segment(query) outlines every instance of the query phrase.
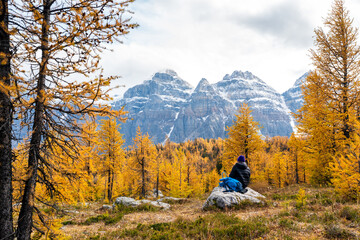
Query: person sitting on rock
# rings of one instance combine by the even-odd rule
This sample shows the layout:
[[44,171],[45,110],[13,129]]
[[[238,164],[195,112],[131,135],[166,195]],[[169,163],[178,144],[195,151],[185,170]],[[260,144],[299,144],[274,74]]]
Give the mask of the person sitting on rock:
[[242,193],[246,193],[247,191],[246,187],[247,187],[250,181],[250,170],[245,161],[245,156],[241,155],[240,155],[237,160],[230,173],[229,177],[233,178],[237,180],[241,183],[242,186],[241,187],[242,190],[239,191]]

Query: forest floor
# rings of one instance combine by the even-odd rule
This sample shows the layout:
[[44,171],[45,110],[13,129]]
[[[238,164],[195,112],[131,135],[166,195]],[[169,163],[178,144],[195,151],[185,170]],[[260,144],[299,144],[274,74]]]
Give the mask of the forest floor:
[[[207,196],[202,199],[190,199],[180,204],[171,204],[171,210],[158,210],[150,206],[137,209],[120,209],[109,211],[101,210],[102,203],[93,203],[83,207],[76,206],[68,207],[65,215],[61,215],[62,223],[59,232],[65,239],[309,239],[360,239],[360,205],[356,202],[346,202],[335,195],[332,188],[318,188],[295,185],[279,189],[274,188],[255,186],[249,186],[267,197],[264,204],[245,203],[236,208],[223,210],[215,209],[203,211],[202,206]],[[301,189],[305,189],[305,194],[301,194]]]

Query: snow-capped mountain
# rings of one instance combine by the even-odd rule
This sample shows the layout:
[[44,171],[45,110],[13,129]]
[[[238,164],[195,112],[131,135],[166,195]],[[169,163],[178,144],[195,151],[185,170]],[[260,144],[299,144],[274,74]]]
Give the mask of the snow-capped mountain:
[[122,99],[113,103],[114,108],[119,108],[125,105],[125,109],[128,113],[128,120],[120,126],[126,140],[126,145],[132,144],[132,140],[135,136],[137,127],[140,126],[142,133],[147,132],[155,143],[164,143],[168,137],[171,141],[180,142],[197,138],[226,138],[226,126],[231,126],[235,115],[241,104],[245,102],[251,107],[253,119],[261,124],[260,132],[265,136],[290,136],[294,128],[293,120],[290,114],[291,109],[286,105],[286,101],[293,102],[295,98],[291,93],[282,96],[260,79],[249,72],[234,71],[231,75],[227,74],[222,80],[214,84],[210,84],[206,79],[202,79],[195,88],[182,79],[172,70],[166,70],[154,74],[152,79],[131,88],[126,91]]
[[295,82],[293,86],[282,94],[282,95],[284,98],[286,104],[289,108],[291,112],[295,112],[302,106],[304,101],[303,98],[301,89],[301,85],[305,82],[306,77],[308,76],[309,72],[307,72],[298,79]]

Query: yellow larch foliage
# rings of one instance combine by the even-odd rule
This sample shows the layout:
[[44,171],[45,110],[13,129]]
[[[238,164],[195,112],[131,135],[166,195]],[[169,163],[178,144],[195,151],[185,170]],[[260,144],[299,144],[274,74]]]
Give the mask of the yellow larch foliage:
[[259,124],[253,120],[253,118],[251,115],[251,111],[248,105],[244,103],[239,109],[235,116],[236,120],[233,121],[233,125],[227,128],[228,136],[225,140],[224,147],[224,152],[222,157],[222,161],[223,169],[230,173],[232,167],[236,160],[239,155],[244,155],[249,166],[251,168],[255,153],[262,150],[264,145],[263,141],[260,136],[259,129]]
[[157,152],[156,147],[151,140],[148,134],[143,135],[139,126],[137,129],[136,137],[133,140],[133,145],[129,146],[130,151],[129,161],[128,159],[127,166],[133,176],[133,183],[132,187],[133,189],[132,193],[140,198],[144,198],[151,193],[154,188],[154,182],[156,174],[156,162]]
[[168,176],[167,177],[167,181],[169,184],[169,189],[168,193],[170,196],[177,197],[187,197],[191,194],[192,190],[189,184],[187,177],[187,170],[186,162],[187,160],[185,154],[182,150],[176,149],[173,154],[173,160],[170,166],[171,166],[171,171],[170,171]]
[[292,163],[293,167],[294,183],[298,184],[299,183],[307,183],[308,177],[309,162],[307,158],[305,158],[305,154],[303,149],[304,147],[305,141],[301,136],[297,136],[293,133],[290,138],[289,141],[289,159]]
[[299,124],[298,129],[301,136],[303,136],[304,142],[303,151],[309,167],[309,181],[315,184],[330,184],[331,174],[329,170],[329,166],[333,160],[333,157],[338,149],[337,143],[341,138],[341,134],[335,127],[338,119],[331,111],[327,102],[322,95],[322,89],[318,87],[320,77],[314,72],[309,74],[306,80],[306,84],[303,86],[304,104],[296,116]]
[[266,169],[267,165],[269,165],[270,160],[269,154],[268,154],[264,151],[258,151],[253,154],[253,158],[251,168],[251,181],[252,183],[257,182],[265,182],[267,181],[266,176]]
[[213,191],[211,190],[219,185],[219,179],[221,178],[216,169],[213,169],[211,172],[207,173],[206,177],[205,188],[206,192]]
[[121,174],[124,167],[124,162],[125,154],[123,148],[124,141],[119,131],[121,125],[117,123],[115,118],[108,118],[100,121],[100,128],[98,132],[97,142],[100,154],[99,158],[98,167],[99,174],[105,178],[103,180],[106,186],[106,197],[109,202],[111,202],[114,193],[117,194],[124,190],[121,189],[124,184]]
[[284,154],[280,152],[276,153],[275,153],[272,159],[271,169],[270,170],[271,180],[272,184],[280,188],[285,186],[286,180],[286,160]]
[[87,184],[84,188],[85,193],[86,191],[85,201],[92,201],[102,199],[104,198],[103,190],[103,184],[98,183],[100,176],[99,166],[100,160],[98,144],[98,132],[97,130],[98,126],[96,122],[87,120],[82,126],[82,129],[79,149],[79,157],[83,163],[84,170],[87,176],[86,178]]
[[[306,137],[306,144],[304,148],[305,156],[309,161],[310,171],[310,182],[318,184],[328,184],[332,183],[336,186],[342,181],[332,181],[333,176],[338,176],[338,170],[347,160],[339,161],[343,157],[348,158],[352,142],[357,142],[355,140],[358,130],[357,122],[360,115],[360,83],[359,79],[360,75],[360,49],[357,43],[358,33],[358,29],[353,26],[353,19],[350,17],[349,12],[344,6],[344,1],[340,0],[335,0],[327,18],[324,21],[324,29],[321,28],[315,29],[315,48],[310,51],[313,64],[315,68],[313,72],[307,77],[303,88],[304,104],[297,116],[297,120],[299,123],[299,132]],[[345,174],[342,179],[346,181]]]
[[[17,239],[30,239],[32,228],[32,215],[35,209],[36,197],[35,192],[37,181],[41,184],[48,184],[47,188],[56,192],[55,185],[47,180],[52,177],[50,167],[57,171],[57,165],[53,163],[58,152],[57,147],[61,148],[63,155],[69,153],[76,157],[81,123],[89,116],[94,117],[98,114],[105,115],[119,116],[123,114],[123,110],[116,111],[105,101],[111,99],[108,93],[110,83],[119,76],[104,76],[100,63],[102,51],[107,48],[108,44],[118,40],[138,25],[131,22],[127,8],[133,0],[115,1],[89,0],[85,1],[68,1],[36,0],[32,1],[11,1],[12,10],[11,16],[17,31],[13,34],[11,46],[17,46],[12,57],[13,65],[18,70],[14,107],[21,117],[22,125],[29,126],[28,175],[25,184],[17,230]],[[75,158],[69,155],[70,160]],[[70,171],[70,176],[75,173]]]
[[[345,142],[341,153],[334,156],[334,160],[330,166],[330,169],[332,173],[332,178],[331,180],[334,186],[336,191],[341,195],[349,199],[353,199],[360,200],[360,132],[351,133],[351,141]],[[357,122],[356,128],[358,132],[360,129],[360,123]]]

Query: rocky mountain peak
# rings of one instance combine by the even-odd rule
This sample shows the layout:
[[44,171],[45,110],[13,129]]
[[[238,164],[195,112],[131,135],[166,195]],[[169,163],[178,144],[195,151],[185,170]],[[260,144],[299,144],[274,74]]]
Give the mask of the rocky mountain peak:
[[[226,133],[225,129],[233,124],[234,114],[241,104],[245,102],[251,107],[253,119],[261,124],[261,133],[265,136],[290,136],[293,130],[293,121],[290,111],[294,111],[302,105],[302,98],[300,87],[289,89],[286,94],[281,95],[256,76],[250,72],[234,71],[231,75],[227,74],[224,79],[211,85],[205,78],[200,80],[195,89],[188,83],[180,78],[175,71],[167,69],[154,74],[152,79],[131,88],[126,91],[123,99],[113,104],[115,108],[125,106],[129,120],[122,125],[121,131],[126,137],[126,145],[132,144],[132,140],[136,134],[136,129],[139,125],[143,132],[149,133],[155,143],[163,143],[167,137],[172,141],[179,142],[197,138],[226,138]],[[305,75],[300,78],[305,79]]]
[[303,99],[302,91],[301,87],[305,81],[306,77],[309,75],[310,71],[308,71],[295,81],[294,85],[289,89],[282,94],[283,97],[287,105],[291,112],[295,113],[303,104],[304,100]]
[[154,74],[152,79],[169,80],[173,80],[175,78],[179,78],[177,74],[174,70],[168,69],[164,69],[166,70],[162,70],[158,72],[157,72]]
[[301,86],[304,82],[306,78],[310,73],[310,71],[307,72],[300,77],[300,78],[296,80],[293,86],[293,87],[297,87]]
[[168,87],[176,87],[174,88],[180,87],[181,89],[186,88],[192,88],[192,86],[187,82],[180,78],[175,71],[170,69],[165,69],[167,70],[160,71],[154,74],[151,81],[153,81],[159,84],[164,85],[168,85]]
[[155,95],[160,96],[176,96],[183,99],[187,98],[190,94],[193,88],[190,84],[179,77],[175,71],[167,69],[168,70],[161,71],[154,74],[151,80],[146,81],[142,84],[137,85],[127,90],[124,94],[124,99],[127,99],[137,97],[143,98],[146,97],[150,97]]
[[223,80],[240,79],[245,79],[247,80],[260,79],[251,73],[252,72],[247,71],[243,72],[240,70],[235,70],[231,75],[227,74],[224,76]]
[[211,84],[209,83],[207,79],[203,78],[202,78],[198,84],[195,90],[194,89],[194,93],[204,92],[213,93],[215,92],[215,90]]

